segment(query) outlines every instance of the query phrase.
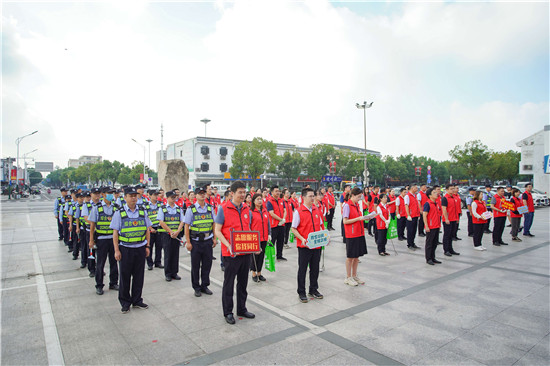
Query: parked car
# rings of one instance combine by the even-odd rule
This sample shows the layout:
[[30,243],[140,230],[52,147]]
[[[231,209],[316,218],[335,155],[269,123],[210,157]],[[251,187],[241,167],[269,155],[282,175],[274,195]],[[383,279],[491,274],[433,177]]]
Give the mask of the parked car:
[[550,202],[547,194],[546,193],[536,189],[533,189],[532,192],[533,199],[535,207],[540,207],[549,206]]

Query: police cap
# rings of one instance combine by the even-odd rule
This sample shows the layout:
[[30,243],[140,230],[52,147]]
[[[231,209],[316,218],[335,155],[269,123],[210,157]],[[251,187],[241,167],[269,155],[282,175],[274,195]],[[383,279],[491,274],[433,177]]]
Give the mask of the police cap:
[[128,187],[124,189],[124,193],[125,195],[132,194],[138,194],[136,187]]
[[146,187],[142,184],[138,184],[136,185],[135,186],[136,191],[138,189],[143,189]]
[[92,188],[91,188],[90,192],[93,193],[101,193],[101,188],[99,187],[94,187]]
[[102,186],[101,192],[104,193],[113,193],[117,190],[113,187],[107,186],[103,187]]
[[474,187],[469,187],[469,191],[476,191],[476,188]]
[[60,190],[62,192],[66,192],[67,190],[67,188],[65,187],[61,187]]
[[90,191],[88,191],[84,193],[84,197],[91,197],[91,195]]
[[486,184],[485,187],[488,188],[492,188],[492,185],[490,184]]
[[195,189],[195,194],[198,194],[202,192],[206,193],[207,191],[207,185],[203,185],[198,187]]
[[158,191],[154,189],[150,189],[147,191],[148,195],[151,195],[158,194]]
[[166,196],[167,198],[172,196],[176,195],[176,194],[175,190],[171,190],[171,191],[166,192]]
[[75,196],[77,198],[78,198],[85,196],[81,193],[76,193]]

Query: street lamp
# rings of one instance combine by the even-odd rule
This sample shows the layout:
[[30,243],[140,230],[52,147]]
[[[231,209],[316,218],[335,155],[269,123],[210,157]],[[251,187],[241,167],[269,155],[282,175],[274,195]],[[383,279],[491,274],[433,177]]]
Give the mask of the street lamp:
[[146,147],[138,142],[134,139],[132,137],[132,141],[133,141],[137,144],[142,147],[144,152],[143,165],[143,181],[145,181],[145,161],[146,151]]
[[200,121],[200,122],[204,123],[205,127],[205,138],[206,136],[206,125],[210,122],[212,121],[206,118],[205,118]]
[[367,158],[366,129],[366,109],[372,107],[373,103],[372,101],[369,105],[365,100],[362,104],[356,103],[356,107],[359,109],[363,109],[364,113],[364,166],[364,178],[365,186],[368,186],[369,182],[369,173],[367,169]]
[[[32,153],[37,151],[39,149],[34,149],[33,151],[23,154],[24,166],[24,182],[26,185],[27,181],[27,167],[26,156]],[[30,186],[30,181],[29,184]]]
[[16,184],[20,183],[19,182],[19,145],[22,140],[26,137],[30,136],[38,132],[38,130],[35,131],[29,134],[23,136],[16,139],[17,151],[17,165]]
[[154,140],[150,139],[147,139],[146,142],[148,142],[149,159],[149,163],[148,164],[149,168],[151,167],[150,158],[150,143]]

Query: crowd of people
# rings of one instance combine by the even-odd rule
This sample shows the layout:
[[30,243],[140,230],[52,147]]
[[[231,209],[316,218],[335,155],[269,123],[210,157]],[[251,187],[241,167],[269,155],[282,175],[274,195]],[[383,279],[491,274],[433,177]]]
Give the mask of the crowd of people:
[[[132,308],[148,309],[142,297],[145,270],[163,269],[166,282],[178,280],[180,249],[184,245],[191,255],[191,283],[195,296],[210,295],[210,274],[216,245],[221,245],[220,265],[224,273],[222,296],[223,315],[229,324],[235,324],[233,297],[236,279],[237,316],[255,318],[246,306],[248,276],[255,282],[267,281],[262,273],[267,245],[271,242],[275,249],[277,262],[287,261],[283,254],[294,241],[298,252],[297,291],[300,301],[307,303],[310,298],[323,299],[318,282],[323,247],[311,246],[307,239],[312,232],[335,231],[333,224],[336,208],[341,212],[341,235],[346,246],[345,285],[356,286],[366,283],[358,275],[358,264],[367,251],[367,235],[375,239],[379,256],[391,256],[385,249],[394,224],[398,241],[406,241],[409,250],[413,251],[422,248],[416,244],[417,235],[425,238],[425,258],[428,265],[440,264],[435,255],[438,244],[442,244],[444,256],[460,255],[453,247],[453,242],[460,240],[458,232],[463,209],[456,185],[448,184],[443,195],[440,187],[414,184],[398,190],[376,186],[362,189],[346,185],[338,200],[331,186],[314,190],[308,186],[298,192],[276,186],[259,190],[247,188],[242,181],[235,181],[222,197],[215,188],[207,184],[187,192],[146,189],[143,185],[115,187],[96,187],[86,192],[76,189],[61,188],[61,196],[55,200],[54,213],[58,227],[59,239],[65,243],[74,260],[80,259],[80,267],[88,269],[90,277],[95,278],[95,290],[98,295],[104,295],[105,267],[109,261],[109,290],[117,290],[122,313],[128,313]],[[467,230],[476,251],[487,250],[482,244],[483,233],[491,233],[493,246],[509,245],[502,240],[506,219],[510,222],[512,241],[518,242],[523,216],[523,237],[531,237],[530,228],[535,214],[530,183],[523,194],[511,187],[497,187],[495,195],[490,184],[483,193],[471,186],[466,202]],[[255,231],[260,235],[257,252],[237,255],[231,247],[231,231]],[[309,286],[306,294],[306,276],[309,268]],[[489,225],[494,222],[492,232]],[[441,226],[443,234],[440,242]]]

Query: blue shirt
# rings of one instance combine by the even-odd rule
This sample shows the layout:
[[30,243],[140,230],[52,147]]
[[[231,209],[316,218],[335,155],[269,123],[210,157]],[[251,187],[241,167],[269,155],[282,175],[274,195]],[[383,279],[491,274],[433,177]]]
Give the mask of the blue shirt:
[[[121,213],[118,209],[114,214],[110,226],[110,228],[119,232],[122,228],[122,222]],[[129,209],[128,205],[124,204],[123,208],[126,212],[129,218],[134,219],[139,218],[139,208],[137,205],[133,211]],[[142,241],[144,242],[140,242],[128,243],[119,241],[119,245],[131,248],[136,248],[141,247],[147,244],[147,240]],[[153,225],[152,224],[147,214],[144,212],[145,221],[145,225],[149,228]]]
[[[98,221],[99,215],[98,210],[99,204],[96,206],[92,206],[92,210],[88,216],[88,221],[96,223]],[[100,203],[103,207],[105,214],[110,215],[112,214],[114,209],[114,205],[112,202],[110,206],[106,205],[105,201],[101,201]],[[97,237],[99,238],[97,239],[112,239],[113,235],[101,235]]]
[[[466,204],[467,206],[471,206],[471,205],[473,201],[473,197],[472,195],[468,195],[466,199]],[[466,212],[470,212],[468,208],[466,211]]]
[[56,199],[54,205],[54,216],[55,214],[57,218],[58,217],[59,211],[60,206],[64,206],[65,201],[64,197],[58,197],[61,199]]
[[430,203],[428,202],[426,202],[423,207],[423,211],[425,212],[429,212],[430,210]]
[[174,206],[173,207],[168,204],[166,206],[161,206],[158,211],[157,218],[160,221],[164,221],[164,214],[163,209],[164,207],[167,209],[167,213],[171,215],[173,215],[177,213],[177,208],[181,209],[180,210],[180,222],[184,222],[184,214],[182,209],[178,206],[174,204]]
[[[193,221],[193,216],[192,209],[188,208],[185,214],[184,220],[183,220],[185,224],[192,225]],[[208,204],[205,203],[204,207],[201,207],[197,201],[194,205],[194,206],[197,210],[198,213],[206,213],[208,212],[207,208]],[[209,239],[214,237],[213,233],[204,238],[204,240]],[[215,215],[214,211],[212,207],[212,215],[214,220],[216,217],[216,213]],[[198,242],[198,239],[193,239],[192,237],[192,240],[197,240]]]

